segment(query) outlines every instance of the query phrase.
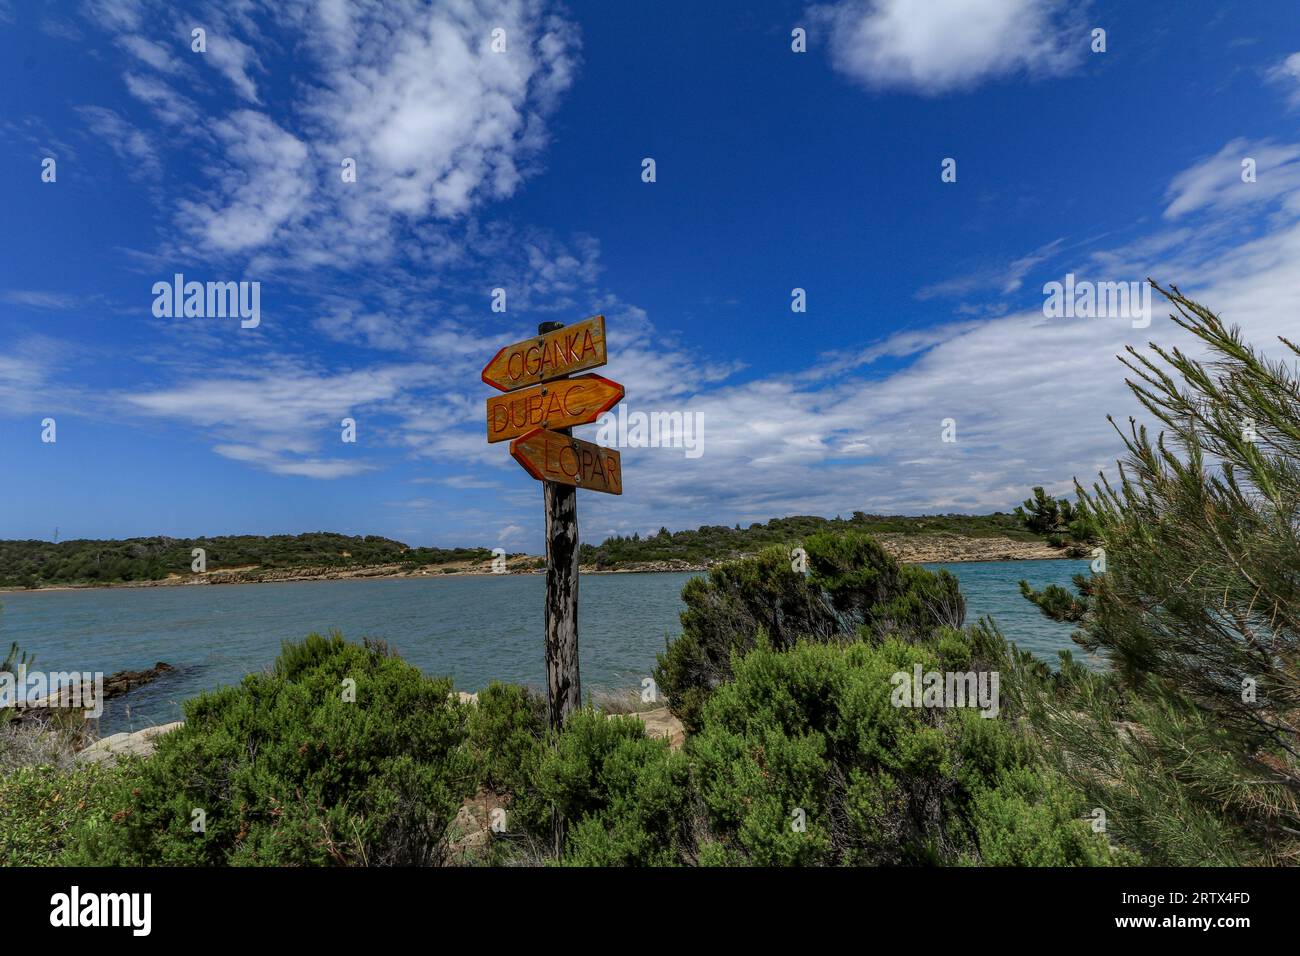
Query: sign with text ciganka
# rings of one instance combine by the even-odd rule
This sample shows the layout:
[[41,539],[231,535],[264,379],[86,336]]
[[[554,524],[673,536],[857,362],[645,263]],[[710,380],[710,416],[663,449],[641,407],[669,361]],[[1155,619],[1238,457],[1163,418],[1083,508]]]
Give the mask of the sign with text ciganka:
[[570,326],[561,328],[503,348],[490,360],[483,370],[481,377],[484,382],[502,391],[509,391],[605,365],[607,361],[604,315],[597,315]]

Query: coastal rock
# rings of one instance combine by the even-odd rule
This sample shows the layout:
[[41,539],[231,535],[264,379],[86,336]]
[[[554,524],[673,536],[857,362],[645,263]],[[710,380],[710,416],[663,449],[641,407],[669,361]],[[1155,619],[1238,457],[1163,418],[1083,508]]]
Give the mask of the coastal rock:
[[104,681],[104,699],[109,700],[122,696],[134,688],[147,684],[157,679],[166,673],[174,672],[176,668],[168,663],[159,661],[151,668],[140,671],[122,671],[106,677]]
[[132,756],[147,757],[152,755],[156,746],[156,738],[183,725],[183,720],[144,729],[131,733],[125,732],[112,735],[97,741],[79,752],[76,757],[77,763],[115,763],[120,756]]
[[937,532],[932,534],[879,533],[874,536],[885,550],[902,563],[951,563],[971,561],[1001,561],[1058,559],[1068,557],[1064,549],[1055,548],[1041,540],[1018,540],[1002,536],[971,537],[945,532]]
[[[175,667],[164,662],[157,662],[153,667],[138,671],[121,671],[104,677],[102,700],[106,701],[120,697],[137,687],[153,682],[164,674],[176,671]],[[94,699],[94,686],[84,681],[79,688],[74,683],[61,687],[53,694],[35,701],[19,712],[20,719],[25,715],[35,716],[40,712],[55,708],[62,709],[75,709],[85,702]]]
[[671,749],[680,749],[684,742],[685,736],[684,728],[680,720],[671,714],[669,707],[665,706],[652,710],[630,713],[625,715],[611,714],[606,716],[610,718],[618,716],[634,717],[644,724],[648,736],[668,740]]

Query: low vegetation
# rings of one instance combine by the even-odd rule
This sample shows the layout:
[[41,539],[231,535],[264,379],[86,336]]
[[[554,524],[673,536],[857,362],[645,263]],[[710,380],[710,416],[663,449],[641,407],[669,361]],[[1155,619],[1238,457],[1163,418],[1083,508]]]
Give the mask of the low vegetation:
[[78,584],[102,584],[161,580],[171,575],[191,575],[194,548],[204,548],[207,571],[248,567],[265,569],[342,568],[397,564],[411,568],[465,561],[489,562],[493,554],[486,548],[468,549],[411,548],[401,542],[374,535],[355,536],[318,532],[309,534],[265,536],[247,535],[204,537],[189,539],[157,537],[120,540],[0,541],[0,587],[35,587]]
[[[401,542],[375,535],[349,536],[322,531],[306,534],[266,536],[249,535],[190,538],[149,537],[120,540],[70,540],[56,543],[36,540],[0,540],[0,587],[36,588],[63,585],[95,585],[159,581],[171,576],[192,574],[193,548],[204,548],[207,570],[279,571],[305,569],[353,569],[395,564],[405,571],[466,563],[487,566],[494,556],[489,548],[413,548]],[[1020,541],[1040,541],[1045,536],[1014,515],[1001,513],[989,515],[881,516],[857,512],[849,519],[798,516],[751,524],[748,528],[704,527],[671,533],[663,529],[655,536],[610,537],[599,545],[582,544],[579,552],[582,564],[608,570],[639,563],[676,562],[697,565],[743,557],[773,545],[789,545],[815,533],[851,531],[919,535],[946,533],[969,538],[1005,537]],[[544,559],[533,564],[533,568],[544,568]]]
[[338,634],[327,638],[313,634],[300,644],[286,644],[271,673],[249,675],[241,684],[187,701],[184,726],[161,737],[155,755],[128,766],[77,828],[67,862],[85,865],[426,865],[444,862],[448,826],[474,786],[473,762],[465,745],[469,714],[451,693],[451,680],[430,678],[389,652],[381,642],[347,643]]
[[1054,498],[1046,494],[1043,488],[1037,486],[1032,489],[1033,495],[1014,510],[1015,514],[1027,530],[1046,537],[1050,545],[1065,549],[1072,557],[1081,557],[1087,554],[1097,535],[1097,526],[1086,504],[1082,502],[1075,504],[1065,498]]
[[772,546],[789,547],[816,533],[862,532],[876,535],[885,534],[925,535],[942,533],[974,538],[1005,537],[1020,541],[1042,541],[1043,535],[1028,529],[1017,516],[1000,512],[986,515],[886,516],[854,512],[851,517],[830,519],[814,516],[792,516],[746,526],[705,526],[698,529],[670,532],[664,527],[655,535],[612,536],[599,545],[583,544],[580,549],[580,562],[600,568],[616,568],[625,564],[656,562],[681,562],[696,565],[748,556]]

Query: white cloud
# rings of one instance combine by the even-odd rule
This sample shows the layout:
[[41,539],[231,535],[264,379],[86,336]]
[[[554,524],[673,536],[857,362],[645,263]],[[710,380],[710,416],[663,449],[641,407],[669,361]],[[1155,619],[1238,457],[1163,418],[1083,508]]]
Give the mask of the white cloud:
[[182,227],[201,240],[204,245],[218,252],[239,252],[258,248],[276,239],[282,227],[300,220],[307,213],[314,177],[309,166],[309,151],[306,145],[262,113],[242,109],[212,125],[213,134],[226,150],[216,174],[222,195],[219,203],[180,201]]
[[180,66],[166,47],[140,36],[133,34],[119,37],[117,41],[119,45],[143,62],[157,70],[168,73],[174,73],[179,70]]
[[1268,71],[1267,75],[1270,80],[1282,87],[1287,96],[1289,105],[1293,108],[1300,108],[1300,52],[1296,52],[1287,57]]
[[323,456],[320,451],[328,443],[340,443],[341,418],[352,416],[369,425],[364,413],[377,412],[413,385],[428,380],[433,370],[421,366],[393,366],[329,373],[283,363],[259,364],[240,371],[217,371],[169,387],[114,396],[129,412],[184,423],[216,436],[213,450],[221,456],[248,463],[276,474],[324,478],[335,478],[357,474],[375,467],[355,455]]
[[32,358],[7,355],[0,355],[0,405],[10,414],[29,411],[36,407],[37,400],[35,396],[42,394],[47,384],[45,364]]
[[[1202,160],[1173,178],[1166,194],[1167,205],[1163,214],[1166,219],[1173,220],[1195,211],[1208,209],[1219,212],[1228,212],[1248,206],[1257,206],[1283,199],[1283,209],[1291,213],[1300,212],[1300,144],[1280,144],[1269,141],[1251,141],[1236,139],[1226,144],[1217,154]],[[1255,163],[1255,182],[1243,181],[1243,160],[1253,159]]]
[[[478,2],[330,5],[323,16],[298,4],[289,8],[314,27],[307,32],[318,68],[314,88],[301,107],[314,120],[312,142],[334,170],[345,156],[358,163],[357,182],[334,192],[342,215],[356,224],[395,217],[457,217],[469,211],[479,200],[509,197],[524,178],[520,164],[545,144],[539,123],[571,81],[577,29],[545,15],[538,0],[476,0]],[[498,54],[490,48],[492,29],[506,30],[507,51]]]
[[[118,33],[117,42],[137,60],[173,75],[168,78],[126,71],[127,90],[166,122],[188,129],[173,145],[185,149],[195,140],[220,146],[225,155],[211,166],[213,185],[182,205],[181,229],[193,245],[174,249],[175,254],[256,254],[259,269],[285,261],[303,269],[393,259],[399,235],[428,223],[461,220],[481,204],[511,196],[537,167],[536,159],[547,140],[545,121],[573,80],[579,43],[576,26],[548,12],[546,0],[400,0],[345,3],[301,0],[204,7],[208,48],[197,56],[228,79],[238,95],[254,108],[263,105],[254,75],[268,72],[259,55],[277,46],[263,31],[272,23],[295,38],[290,102],[274,116],[251,108],[216,117],[200,111],[182,83],[196,80],[169,55],[179,30],[174,12],[161,5],[122,0],[94,0],[90,17]],[[342,182],[340,163],[347,157],[356,161],[356,182]],[[492,31],[506,30],[506,52],[492,50]],[[210,95],[200,78],[193,96]]]
[[810,13],[829,44],[832,65],[842,73],[872,89],[898,89],[930,95],[971,88],[987,80],[1015,74],[1046,75],[1064,73],[1074,67],[1087,47],[1088,34],[1061,0],[842,0],[835,4],[813,7]]
[[113,30],[122,31],[133,31],[139,27],[144,17],[144,3],[140,0],[86,0],[85,11],[89,20]]
[[35,309],[55,311],[69,310],[77,307],[80,303],[80,299],[67,293],[37,290],[8,290],[0,296],[6,302]]
[[325,480],[352,476],[372,470],[374,466],[361,462],[315,458],[289,459],[272,450],[246,445],[218,444],[213,447],[213,451],[226,458],[255,465],[276,475],[303,477]]
[[237,37],[221,31],[208,31],[206,52],[200,55],[203,61],[216,69],[228,79],[238,94],[244,99],[254,104],[260,104],[256,84],[250,76],[250,70],[263,70],[260,59],[252,48]]
[[149,138],[141,131],[124,120],[116,112],[102,107],[86,106],[78,109],[78,113],[86,120],[92,133],[111,147],[127,166],[128,172],[133,176],[157,179],[161,171],[160,161]]
[[128,72],[123,74],[123,80],[130,94],[150,107],[159,118],[168,124],[185,126],[193,128],[199,123],[200,112],[193,102],[183,95],[178,93],[167,84],[158,78]]

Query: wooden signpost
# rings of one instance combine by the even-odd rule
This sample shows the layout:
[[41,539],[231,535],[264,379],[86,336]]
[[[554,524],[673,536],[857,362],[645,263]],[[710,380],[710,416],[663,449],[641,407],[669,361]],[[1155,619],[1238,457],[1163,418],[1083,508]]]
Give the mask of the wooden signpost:
[[[547,579],[545,609],[545,650],[550,727],[560,731],[569,714],[581,707],[577,620],[579,546],[576,506],[578,487],[617,495],[622,493],[620,453],[570,436],[572,426],[591,423],[625,396],[623,386],[597,375],[568,376],[607,364],[604,316],[598,315],[567,327],[554,322],[540,324],[537,337],[500,349],[482,370],[482,381],[505,393],[487,398],[487,436],[489,443],[511,439],[510,453],[528,473],[542,482],[546,532]],[[563,851],[565,822],[553,812],[553,836],[556,853]]]

